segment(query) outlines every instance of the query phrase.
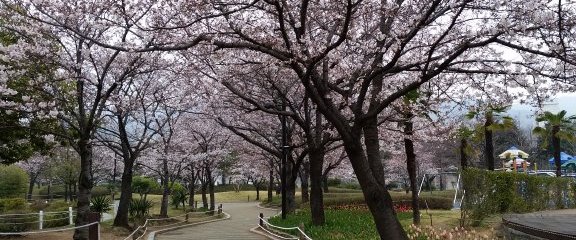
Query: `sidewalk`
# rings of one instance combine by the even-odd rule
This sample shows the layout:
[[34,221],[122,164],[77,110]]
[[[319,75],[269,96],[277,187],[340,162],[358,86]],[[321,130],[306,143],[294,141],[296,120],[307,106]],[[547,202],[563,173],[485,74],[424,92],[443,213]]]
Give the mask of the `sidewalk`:
[[193,239],[204,240],[217,239],[224,240],[228,239],[243,240],[262,240],[267,239],[266,237],[250,232],[250,229],[258,225],[258,214],[263,212],[266,217],[274,215],[279,212],[276,210],[259,208],[255,202],[249,203],[223,203],[223,210],[232,216],[227,220],[204,224],[180,229],[159,234],[155,239],[162,240],[174,240]]

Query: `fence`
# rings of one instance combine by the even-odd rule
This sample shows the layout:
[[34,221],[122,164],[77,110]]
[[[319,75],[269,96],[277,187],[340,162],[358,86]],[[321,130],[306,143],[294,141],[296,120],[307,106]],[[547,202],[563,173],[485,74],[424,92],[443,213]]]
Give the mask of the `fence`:
[[[4,237],[5,236],[16,236],[29,235],[33,235],[39,236],[35,239],[40,239],[39,234],[43,234],[55,232],[61,232],[79,229],[82,228],[89,228],[90,233],[89,238],[89,239],[94,240],[99,240],[100,238],[100,225],[98,221],[95,221],[88,224],[80,226],[75,227],[63,228],[53,229],[41,231],[37,231],[17,232],[0,232],[0,236]],[[95,231],[95,233],[92,232]]]
[[191,216],[196,215],[207,215],[206,217],[195,218],[196,220],[212,218],[215,216],[212,214],[208,215],[208,214],[216,211],[218,215],[222,213],[222,204],[220,204],[217,210],[211,210],[203,212],[190,212],[178,216],[163,218],[150,218],[145,221],[143,225],[138,226],[131,234],[123,240],[139,240],[143,238],[148,232],[148,228],[153,227],[152,223],[155,222],[174,220],[178,222],[159,226],[157,227],[163,227],[163,228],[177,225],[189,222]]
[[[275,237],[280,239],[291,240],[313,240],[303,231],[303,226],[297,227],[282,227],[271,224],[265,219],[263,213],[260,213],[259,218],[259,225],[262,230],[271,235]],[[288,231],[293,231],[297,232],[298,236],[294,236],[288,233],[285,232]]]
[[48,212],[40,211],[37,213],[11,214],[0,215],[0,232],[13,231],[17,231],[22,232],[31,229],[36,229],[41,230],[45,228],[71,225],[75,224],[74,223],[75,212],[71,209],[73,208],[69,206],[68,211],[54,212]]

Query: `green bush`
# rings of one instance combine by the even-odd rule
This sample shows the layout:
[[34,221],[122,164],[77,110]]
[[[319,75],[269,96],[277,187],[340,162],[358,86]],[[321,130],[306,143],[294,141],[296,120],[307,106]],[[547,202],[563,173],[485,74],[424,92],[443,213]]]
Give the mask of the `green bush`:
[[28,209],[28,205],[25,199],[21,198],[9,198],[5,199],[0,199],[0,213],[3,213],[11,211],[25,211]]
[[131,185],[133,193],[138,193],[140,196],[142,198],[149,194],[153,193],[158,194],[162,194],[161,192],[159,193],[155,191],[160,191],[160,188],[161,189],[159,185],[154,179],[142,176],[134,176],[132,180],[132,185]]
[[335,178],[328,178],[327,182],[328,186],[337,186],[341,184],[342,183],[341,179]]
[[63,200],[56,200],[48,202],[44,200],[36,200],[30,204],[30,209],[35,212],[37,212],[41,210],[46,211],[56,212],[61,211],[68,211],[69,206],[70,207],[74,207],[76,206],[76,202],[67,202]]
[[0,164],[0,198],[9,198],[22,197],[26,194],[28,187],[29,177],[27,173],[23,170],[17,166],[13,165],[7,165]]
[[65,212],[61,212],[45,213],[43,227],[45,228],[49,228],[65,226],[69,224],[69,216],[67,211],[63,211]]
[[480,224],[484,218],[493,214],[512,212],[520,213],[552,209],[558,209],[574,207],[574,195],[575,189],[573,180],[568,178],[545,177],[518,173],[486,171],[484,170],[470,168],[462,173],[462,182],[466,193],[463,209],[468,215],[474,225]]
[[140,219],[149,216],[149,210],[153,207],[153,203],[151,200],[139,199],[132,199],[132,200],[129,207],[129,213],[131,217]]
[[[0,232],[22,232],[27,231],[38,228],[38,215],[34,214],[27,214],[27,211],[7,211],[4,216],[0,217]],[[19,214],[17,215],[9,215],[11,214]],[[24,214],[26,215],[19,215]]]
[[170,198],[171,196],[171,205],[178,209],[179,205],[181,205],[185,208],[186,201],[188,198],[188,193],[185,187],[178,183],[176,183],[172,186]]
[[105,196],[99,196],[95,197],[92,197],[91,200],[91,207],[90,205],[91,211],[100,213],[101,214],[109,211],[113,208],[111,208],[112,203],[111,199]]
[[111,194],[111,190],[106,186],[95,186],[94,188],[93,186],[91,193],[91,197],[96,197],[107,196]]

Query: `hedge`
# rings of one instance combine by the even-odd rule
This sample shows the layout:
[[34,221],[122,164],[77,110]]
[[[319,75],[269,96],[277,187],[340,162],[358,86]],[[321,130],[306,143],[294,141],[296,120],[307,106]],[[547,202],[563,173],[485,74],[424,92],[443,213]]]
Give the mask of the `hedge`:
[[521,213],[553,209],[561,209],[574,207],[575,185],[573,179],[569,178],[546,177],[519,173],[487,171],[479,169],[469,168],[463,172],[462,177],[463,186],[465,193],[463,209],[472,220],[474,225],[479,224],[484,218],[493,214],[514,212],[515,213]]

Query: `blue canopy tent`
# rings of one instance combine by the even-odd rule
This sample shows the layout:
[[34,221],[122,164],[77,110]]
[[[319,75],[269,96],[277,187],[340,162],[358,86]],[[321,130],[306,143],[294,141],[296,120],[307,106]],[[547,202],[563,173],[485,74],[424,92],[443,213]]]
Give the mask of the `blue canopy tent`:
[[[576,160],[574,157],[564,152],[561,152],[560,155],[561,164],[563,164],[567,162],[568,161],[572,160]],[[550,165],[554,165],[554,157],[553,157],[549,159],[549,163]]]

